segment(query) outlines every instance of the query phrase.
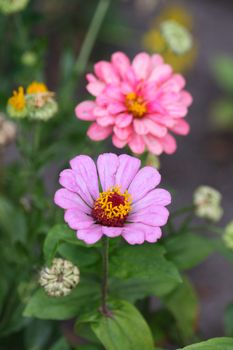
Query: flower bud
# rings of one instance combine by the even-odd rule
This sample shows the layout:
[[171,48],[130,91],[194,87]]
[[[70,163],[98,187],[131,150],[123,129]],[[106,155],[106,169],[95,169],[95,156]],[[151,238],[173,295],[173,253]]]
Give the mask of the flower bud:
[[225,231],[223,236],[223,240],[225,244],[228,248],[233,250],[233,220],[226,226]]
[[51,267],[47,267],[43,268],[40,274],[39,282],[40,284],[48,295],[56,297],[65,296],[71,293],[72,289],[79,283],[80,277],[80,273],[78,268],[69,261],[59,258],[55,258],[52,263]]
[[16,133],[16,128],[15,124],[10,121],[7,120],[4,116],[4,114],[0,113],[0,146],[4,146],[10,143],[15,139]]
[[194,198],[195,212],[198,217],[207,219],[211,221],[216,222],[220,220],[223,214],[223,210],[221,206],[221,199],[222,197],[220,193],[215,189],[211,187],[207,186],[199,186],[194,193]]

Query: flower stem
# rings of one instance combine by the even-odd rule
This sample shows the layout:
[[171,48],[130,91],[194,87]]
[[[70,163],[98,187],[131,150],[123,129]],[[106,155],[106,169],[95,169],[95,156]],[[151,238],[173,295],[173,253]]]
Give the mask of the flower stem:
[[190,205],[192,206],[185,207],[178,210],[174,212],[170,215],[172,218],[182,215],[186,213],[193,212],[195,208],[195,205]]
[[110,0],[100,0],[98,4],[94,15],[90,25],[82,46],[79,54],[77,58],[76,62],[74,66],[74,71],[75,75],[78,75],[83,73],[86,69],[87,64],[93,47],[99,31],[107,11],[110,4]]
[[104,236],[102,240],[103,250],[103,271],[102,290],[102,305],[101,310],[103,314],[107,316],[109,315],[109,311],[107,306],[107,302],[108,284],[108,279],[109,261],[109,242],[108,237]]

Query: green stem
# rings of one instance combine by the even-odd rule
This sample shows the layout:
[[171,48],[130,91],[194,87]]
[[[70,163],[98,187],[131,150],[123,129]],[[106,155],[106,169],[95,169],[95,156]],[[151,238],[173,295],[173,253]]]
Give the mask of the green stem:
[[104,236],[102,240],[103,248],[103,272],[102,291],[102,306],[101,310],[103,314],[107,316],[109,315],[109,311],[107,305],[108,284],[108,280],[109,264],[109,241],[108,237]]
[[100,0],[98,4],[94,15],[85,38],[79,54],[77,58],[76,62],[74,66],[74,74],[77,75],[82,74],[86,69],[87,64],[89,60],[90,55],[96,39],[102,23],[107,12],[108,8],[110,4],[110,0]]
[[194,205],[191,206],[182,208],[172,213],[171,216],[173,218],[184,214],[187,213],[194,211],[195,207]]

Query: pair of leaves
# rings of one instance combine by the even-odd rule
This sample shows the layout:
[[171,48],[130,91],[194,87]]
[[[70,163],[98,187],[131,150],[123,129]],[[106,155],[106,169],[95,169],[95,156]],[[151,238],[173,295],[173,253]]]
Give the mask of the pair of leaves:
[[233,338],[221,337],[223,338],[215,338],[199,343],[187,346],[181,349],[177,349],[180,350],[232,350],[233,348]]

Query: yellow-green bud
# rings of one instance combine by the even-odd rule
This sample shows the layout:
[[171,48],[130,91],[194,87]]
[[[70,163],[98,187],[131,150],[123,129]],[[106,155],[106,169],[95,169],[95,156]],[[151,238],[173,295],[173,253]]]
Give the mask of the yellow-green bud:
[[223,210],[221,206],[221,199],[222,197],[220,193],[215,189],[211,187],[207,186],[200,186],[195,190],[194,194],[194,198],[195,212],[198,217],[204,218],[214,222],[216,222],[220,220],[223,214]]

